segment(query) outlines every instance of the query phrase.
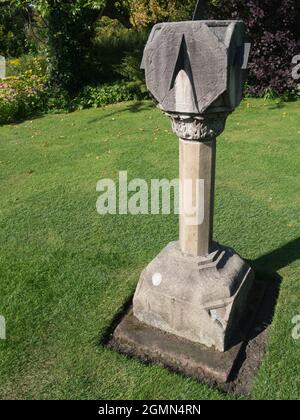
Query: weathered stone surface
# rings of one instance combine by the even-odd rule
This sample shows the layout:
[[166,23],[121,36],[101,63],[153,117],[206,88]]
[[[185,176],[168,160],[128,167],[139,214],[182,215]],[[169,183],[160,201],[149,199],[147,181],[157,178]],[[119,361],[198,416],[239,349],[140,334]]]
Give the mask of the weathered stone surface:
[[280,277],[276,275],[268,275],[258,272],[255,279],[244,313],[240,328],[236,333],[234,342],[230,350],[223,353],[199,344],[191,342],[146,325],[135,318],[129,303],[114,321],[106,335],[103,344],[119,352],[130,356],[137,357],[146,362],[156,363],[170,369],[211,385],[216,385],[226,392],[249,396],[255,384],[255,377],[265,353],[269,327],[272,321],[280,286]]
[[213,378],[215,380],[222,383],[227,381],[241,349],[243,343],[241,342],[232,347],[227,353],[221,353],[211,348],[185,340],[170,334],[165,334],[160,330],[150,327],[145,324],[138,321],[131,310],[123,319],[114,332],[112,346],[123,352],[142,357],[146,360],[150,360],[154,362],[158,362],[189,375],[200,378],[204,376]]
[[[133,301],[133,310],[136,318],[148,325],[197,343],[201,343],[209,347],[213,346],[222,353],[228,349],[233,335],[240,322],[253,281],[254,275],[252,269],[231,249],[216,244],[216,251],[206,257],[195,257],[183,255],[177,242],[173,242],[166,247],[148,266],[142,273]],[[153,281],[159,274],[160,282]]]
[[[185,254],[195,256],[206,255],[212,252],[213,242],[213,223],[215,176],[216,144],[216,139],[206,142],[192,142],[183,140],[179,140],[181,198],[180,225],[180,241],[181,251]],[[192,203],[196,213],[191,214],[189,207],[191,206],[186,203]],[[198,187],[199,180],[203,180],[202,189]],[[188,183],[184,182],[188,179]]]
[[[143,63],[146,73],[146,81],[148,88],[158,103],[162,110],[172,113],[185,114],[202,114],[211,110],[215,112],[231,112],[241,101],[244,76],[243,64],[244,60],[245,32],[245,24],[240,21],[194,21],[190,22],[163,23],[154,26],[145,49]],[[190,83],[185,93],[179,93],[177,86],[179,81],[182,87],[184,79],[189,79]],[[184,102],[184,96],[188,96],[192,99]]]
[[171,114],[166,114],[171,118],[172,126],[174,132],[180,139],[185,140],[204,142],[212,141],[224,131],[227,116],[226,114],[216,115],[212,115],[208,117],[204,118],[200,116],[181,115]]

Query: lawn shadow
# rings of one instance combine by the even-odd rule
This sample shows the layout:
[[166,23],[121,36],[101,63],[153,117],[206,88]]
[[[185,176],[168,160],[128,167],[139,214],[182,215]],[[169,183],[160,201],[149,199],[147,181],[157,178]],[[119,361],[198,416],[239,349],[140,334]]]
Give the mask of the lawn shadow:
[[[0,129],[1,127],[10,126],[15,126],[20,125],[24,123],[29,121],[33,121],[41,119],[50,114],[46,112],[38,112],[33,115],[26,116],[17,118],[12,122],[1,124],[0,125]],[[57,113],[61,114],[65,114],[68,112],[64,111],[57,112]]]
[[265,254],[253,261],[248,261],[250,265],[254,268],[256,275],[257,286],[265,287],[264,295],[259,305],[259,309],[256,314],[255,319],[248,334],[239,357],[231,374],[230,380],[235,389],[240,389],[240,393],[247,394],[253,385],[249,380],[251,377],[248,372],[256,372],[260,366],[260,362],[265,354],[267,342],[267,336],[268,330],[272,323],[279,297],[281,284],[283,279],[276,271],[287,266],[300,258],[300,237],[277,249]]
[[[269,326],[272,322],[276,307],[278,298],[279,296],[281,283],[283,279],[277,272],[279,270],[289,265],[300,258],[300,237],[289,242],[281,247],[263,255],[250,263],[256,273],[256,278],[260,281],[265,281],[267,284],[267,288],[264,301],[263,300],[262,308],[258,325],[256,325],[256,331],[258,334]],[[256,337],[252,334],[252,338]]]
[[[143,101],[137,101],[127,104],[127,106],[121,109],[119,109],[98,118],[91,119],[88,123],[89,124],[95,123],[104,119],[126,112],[138,113],[139,112],[149,110],[155,108],[154,103],[149,100]],[[55,113],[51,112],[38,112],[33,115],[21,117],[17,119],[10,123],[4,124],[0,124],[0,128],[7,125],[15,126],[13,125],[19,125],[25,122],[30,121],[41,119],[49,115],[58,114],[56,115],[65,114],[71,114],[79,110],[76,109],[62,110],[57,109]],[[114,104],[110,104],[109,106],[126,104],[124,103],[116,103]],[[104,107],[100,107],[97,109],[101,110],[105,109]],[[91,108],[84,108],[87,109],[93,109]]]
[[109,325],[104,331],[101,335],[98,341],[98,345],[106,347],[108,345],[112,338],[114,332],[116,328],[119,324],[123,318],[129,311],[133,301],[133,295],[129,296],[131,297],[128,297],[119,309],[114,315]]
[[[267,288],[264,301],[263,302],[260,317],[260,324],[256,325],[256,331],[258,334],[270,325],[272,322],[276,307],[278,298],[279,296],[281,283],[283,279],[277,272],[281,269],[289,265],[300,258],[300,237],[289,242],[281,247],[263,255],[250,263],[250,265],[255,269],[257,281],[266,282]],[[252,334],[251,338],[255,338],[255,334]]]
[[111,112],[100,117],[94,118],[88,121],[89,125],[90,124],[96,123],[103,120],[125,112],[129,112],[136,113],[156,108],[152,101],[145,102],[147,101],[137,101],[132,103],[127,104],[127,106],[122,108],[123,109],[118,109]]
[[298,98],[296,96],[295,98],[291,97],[293,98],[283,99],[277,99],[275,102],[275,103],[268,105],[268,110],[273,110],[285,108],[286,104],[293,103],[293,102],[297,102]]
[[279,102],[271,105],[267,105],[269,106],[267,107],[269,111],[281,109],[285,107],[285,103],[283,102]]
[[258,258],[252,262],[254,268],[265,271],[270,272],[276,272],[292,263],[298,259],[300,259],[300,237],[290,242],[277,249],[270,252]]
[[250,395],[252,389],[254,384],[254,379],[266,352],[267,342],[269,327],[271,326],[275,312],[280,291],[282,279],[277,273],[267,273],[262,271],[256,270],[255,275],[255,284],[252,292],[253,298],[250,303],[248,301],[248,307],[246,313],[246,318],[250,316],[250,325],[246,329],[246,336],[244,336],[244,341],[238,357],[231,372],[229,380],[230,385],[229,389],[233,392],[243,395]]

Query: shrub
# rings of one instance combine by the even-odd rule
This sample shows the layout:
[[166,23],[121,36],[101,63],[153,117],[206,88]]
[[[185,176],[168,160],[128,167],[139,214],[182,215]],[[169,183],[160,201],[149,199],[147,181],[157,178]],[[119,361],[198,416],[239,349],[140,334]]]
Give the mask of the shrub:
[[41,55],[37,55],[27,54],[29,55],[24,55],[19,58],[15,59],[11,59],[7,61],[7,76],[20,76],[24,74],[29,71],[36,75],[41,76],[46,76],[47,68],[46,58]]
[[13,122],[27,118],[44,111],[47,106],[49,92],[45,67],[45,58],[38,56],[29,55],[24,56],[19,59],[13,59],[8,61],[8,73],[10,76],[0,82],[0,124]]
[[137,55],[129,55],[125,57],[122,61],[120,65],[115,66],[116,72],[126,81],[131,83],[131,85],[136,87],[140,92],[141,96],[147,95],[147,90],[144,71],[140,69],[141,62],[141,58],[139,54]]
[[127,101],[134,100],[138,100],[145,99],[147,95],[146,93],[142,93],[139,86],[133,83],[124,83],[118,82],[113,84],[108,84],[97,86],[93,86],[85,87],[79,95],[73,100],[71,105],[72,109],[80,109],[92,107],[99,107],[110,104]]
[[11,59],[6,61],[6,77],[19,75],[20,71],[20,59]]
[[67,91],[57,86],[50,86],[48,83],[47,88],[47,103],[46,101],[44,112],[48,112],[71,111],[72,109],[72,99]]
[[50,85],[46,71],[45,59],[41,57],[26,56],[19,59],[9,60],[9,68],[10,76],[0,82],[0,124],[12,123],[21,120],[40,114],[51,111],[60,111],[58,110],[71,111],[77,109],[93,107],[98,107],[110,104],[124,101],[145,99],[147,94],[142,75],[138,66],[138,61],[132,57],[128,57],[124,60],[122,68],[118,70],[127,81],[120,81],[112,83],[85,87],[80,92],[75,98],[70,96],[67,91],[56,85]]
[[[145,45],[149,34],[148,30],[144,30],[128,29],[115,24],[109,24],[107,18],[103,23],[101,18],[101,23],[95,40],[90,68],[90,83],[96,84],[100,82],[107,83],[115,82],[120,80],[120,75],[127,80],[135,81],[137,73],[140,72],[139,78],[143,78],[143,74],[140,70],[140,65],[142,58]],[[121,69],[130,62],[132,73],[128,72],[124,76]],[[107,28],[106,34],[102,31]],[[111,25],[115,28],[112,32]]]
[[34,74],[31,70],[25,72],[22,76],[16,77],[11,77],[3,80],[0,84],[0,124],[11,123],[31,116],[44,110],[47,101],[46,78],[43,76]]
[[249,85],[248,89],[249,93],[255,96],[262,96],[271,92],[276,95],[294,96],[297,89],[298,82],[292,78],[292,59],[295,55],[300,54],[300,0],[219,0],[216,7],[212,7],[211,12],[213,17],[221,19],[227,18],[231,18],[235,19],[240,18],[244,20],[247,26],[250,40],[252,44],[251,52],[249,62]]

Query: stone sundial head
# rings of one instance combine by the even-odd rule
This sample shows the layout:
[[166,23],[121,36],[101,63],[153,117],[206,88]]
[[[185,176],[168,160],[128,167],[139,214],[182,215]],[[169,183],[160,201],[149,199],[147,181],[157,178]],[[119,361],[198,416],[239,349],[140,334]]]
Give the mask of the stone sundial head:
[[243,85],[246,79],[246,71],[249,49],[246,43],[246,31],[245,24],[241,21],[217,21],[195,20],[186,22],[164,23],[155,25],[145,48],[142,66],[145,70],[146,82],[148,89],[163,111],[171,114],[188,115],[203,115],[209,113],[222,113],[227,114],[233,111],[239,104],[242,98]]

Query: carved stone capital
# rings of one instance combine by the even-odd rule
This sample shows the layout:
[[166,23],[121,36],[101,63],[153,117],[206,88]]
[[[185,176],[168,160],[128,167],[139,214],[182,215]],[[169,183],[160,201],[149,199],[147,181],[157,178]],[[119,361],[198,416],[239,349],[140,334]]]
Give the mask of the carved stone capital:
[[194,141],[207,142],[212,140],[220,135],[224,131],[226,122],[227,116],[226,114],[207,116],[188,116],[172,114],[166,114],[171,118],[173,130],[180,139]]

